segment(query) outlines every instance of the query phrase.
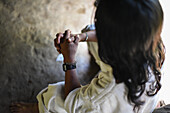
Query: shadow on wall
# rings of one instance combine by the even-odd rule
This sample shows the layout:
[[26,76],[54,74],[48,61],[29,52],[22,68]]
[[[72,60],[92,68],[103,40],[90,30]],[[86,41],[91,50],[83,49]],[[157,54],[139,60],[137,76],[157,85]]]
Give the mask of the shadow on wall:
[[[86,25],[90,23],[93,5],[93,1],[89,0],[78,0],[80,1],[74,0],[70,1],[70,0],[31,0],[0,0],[0,5],[0,64],[0,113],[9,113],[9,103],[18,101],[31,102],[36,102],[36,96],[41,89],[45,87],[50,83],[52,83],[64,80],[64,73],[62,70],[62,62],[55,62],[58,55],[53,45],[53,40],[57,32],[62,32],[66,29],[70,29],[74,32],[78,32]],[[85,64],[78,66],[78,74],[80,79],[83,84],[90,80],[84,77],[90,67],[90,60],[91,58],[87,50],[87,46],[84,42],[84,44],[80,44],[81,48],[78,52],[77,60],[78,63],[83,60]],[[88,77],[96,73],[95,71],[91,71]]]

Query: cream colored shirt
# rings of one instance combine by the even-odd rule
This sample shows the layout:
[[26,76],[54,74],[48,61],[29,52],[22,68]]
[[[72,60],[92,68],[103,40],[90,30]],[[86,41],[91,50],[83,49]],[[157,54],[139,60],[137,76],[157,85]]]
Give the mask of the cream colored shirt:
[[[101,70],[98,74],[98,77],[93,79],[90,84],[83,86],[72,91],[71,91],[64,101],[64,82],[60,82],[55,84],[51,84],[46,88],[40,92],[37,98],[39,102],[39,109],[40,113],[134,113],[133,108],[133,106],[128,102],[127,97],[127,92],[128,90],[124,83],[115,84],[115,80],[112,74],[112,68],[108,65],[102,62],[99,57],[98,54],[98,48],[97,43],[93,42],[89,42],[91,43],[88,43],[89,49],[95,58],[96,59],[96,63],[100,66]],[[141,97],[141,99],[145,101],[145,103],[140,109],[139,113],[151,113],[155,107],[157,103],[157,95],[152,97],[147,97],[145,92]],[[153,80],[149,80],[151,81],[147,83],[147,89],[151,83],[149,83]]]

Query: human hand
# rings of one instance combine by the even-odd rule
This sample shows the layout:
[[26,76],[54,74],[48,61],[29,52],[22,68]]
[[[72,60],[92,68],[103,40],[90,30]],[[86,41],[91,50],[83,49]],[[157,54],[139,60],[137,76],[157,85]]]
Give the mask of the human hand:
[[58,33],[57,32],[56,37],[54,40],[54,44],[58,52],[61,54],[61,49],[60,44],[63,40],[64,36],[64,33]]
[[[64,39],[64,33],[58,33],[57,32],[56,37],[54,40],[54,44],[58,52],[61,54],[61,48],[60,44],[63,43]],[[83,40],[82,39],[82,36],[74,34],[70,34],[70,36],[68,40],[67,39],[68,43],[74,42],[72,41],[75,41],[75,36],[79,37],[79,41]],[[71,32],[71,31],[70,30],[70,32]]]
[[[75,53],[76,55],[79,39],[80,38],[76,35],[73,37],[71,37],[71,32],[70,30],[66,30],[64,34],[63,35],[62,39],[60,41],[60,52],[63,54],[64,58],[64,62],[71,63],[75,62]],[[74,42],[73,40],[74,38]]]

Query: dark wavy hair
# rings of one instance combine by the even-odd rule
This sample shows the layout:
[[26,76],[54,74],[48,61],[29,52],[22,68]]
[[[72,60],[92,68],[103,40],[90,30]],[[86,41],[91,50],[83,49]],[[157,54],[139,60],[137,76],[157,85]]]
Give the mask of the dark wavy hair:
[[[98,40],[99,50],[99,55],[103,62],[109,64],[113,69],[113,74],[117,82],[117,83],[124,82],[128,89],[128,98],[129,102],[134,104],[134,108],[138,108],[145,102],[140,100],[140,97],[143,93],[145,91],[146,83],[149,79],[149,68],[151,69],[155,77],[155,85],[147,92],[148,96],[153,96],[158,92],[161,87],[160,81],[161,77],[160,78],[161,73],[160,70],[164,60],[164,46],[162,42],[161,38],[156,38],[155,34],[156,34],[161,27],[163,23],[163,11],[161,6],[158,0],[101,0],[97,8],[95,19],[96,32]],[[154,49],[155,42],[157,47]]]

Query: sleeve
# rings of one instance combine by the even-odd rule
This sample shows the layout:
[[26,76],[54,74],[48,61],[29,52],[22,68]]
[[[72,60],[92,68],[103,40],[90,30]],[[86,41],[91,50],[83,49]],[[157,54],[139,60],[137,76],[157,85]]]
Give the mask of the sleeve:
[[78,88],[69,93],[69,94],[66,99],[64,104],[65,108],[68,113],[80,113],[89,111],[94,112],[95,112],[97,105],[98,101],[100,101],[110,90],[114,87],[115,83],[112,73],[108,71],[106,72],[102,72],[102,70],[99,74],[98,78],[94,78],[91,82],[91,83],[85,86],[83,86],[80,88]]
[[[102,62],[99,57],[98,54],[98,46],[96,42],[89,42],[88,44],[88,48],[90,52],[91,52],[95,59],[97,64],[100,66],[101,70],[98,74],[98,77],[93,79],[90,84],[89,84],[85,86],[81,86],[81,87],[76,89],[71,92],[70,92],[65,101],[65,105],[64,103],[65,108],[68,113],[77,113],[90,112],[94,113],[95,112],[97,108],[97,102],[104,98],[102,97],[105,96],[115,85],[115,81],[112,74],[112,68],[108,65]],[[95,30],[95,25],[89,25],[81,31],[83,32],[91,30]]]

